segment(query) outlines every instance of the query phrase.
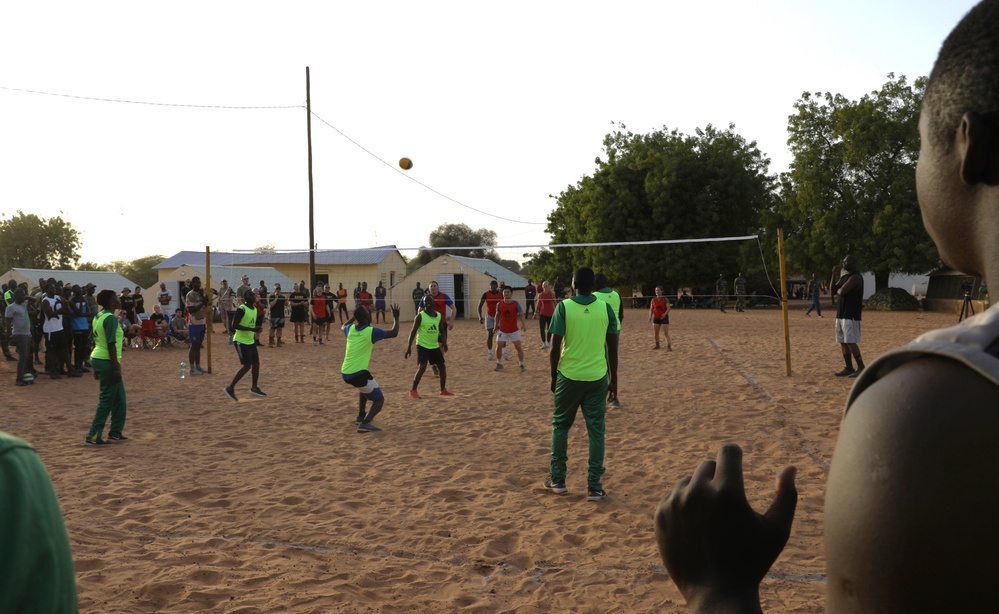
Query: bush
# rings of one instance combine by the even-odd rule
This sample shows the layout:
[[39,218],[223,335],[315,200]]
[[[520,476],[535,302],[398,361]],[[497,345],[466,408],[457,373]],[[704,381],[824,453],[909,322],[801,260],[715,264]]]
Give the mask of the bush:
[[865,309],[884,311],[915,311],[921,308],[917,299],[911,293],[899,288],[885,288],[878,291],[868,299]]

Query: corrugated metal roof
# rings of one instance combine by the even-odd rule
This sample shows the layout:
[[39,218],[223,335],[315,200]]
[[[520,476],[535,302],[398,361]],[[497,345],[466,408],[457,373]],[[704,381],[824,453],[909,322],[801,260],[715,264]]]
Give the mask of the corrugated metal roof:
[[499,264],[489,259],[470,258],[459,256],[449,256],[454,259],[494,278],[499,282],[514,289],[523,289],[527,284],[527,279],[513,272]]
[[57,281],[61,281],[65,285],[78,285],[82,287],[89,283],[93,283],[98,290],[109,289],[119,292],[126,287],[133,290],[138,284],[115,272],[105,271],[50,270],[44,269],[14,268],[0,280],[7,281],[10,277],[10,273],[16,272],[29,280],[29,286],[34,286],[40,278],[48,279],[53,278]]
[[[291,291],[292,285],[299,280],[294,280],[272,267],[251,267],[247,266],[239,267],[220,266],[214,265],[214,258],[211,271],[213,286],[219,284],[224,278],[234,289],[242,284],[241,279],[243,274],[248,275],[251,287],[258,287],[260,281],[264,281],[268,291],[272,290],[274,283],[279,283],[284,291]],[[204,275],[204,264],[200,265],[188,263],[183,263],[180,267],[188,267],[198,275]],[[159,288],[157,283],[153,288]],[[192,277],[193,273],[186,276]]]
[[[309,264],[309,252],[304,252],[270,253],[249,253],[211,252],[212,266],[264,266],[276,264]],[[378,263],[396,249],[395,245],[374,248],[347,250],[320,250],[315,253],[315,263],[322,266],[337,265],[369,265]],[[176,268],[185,265],[205,267],[205,251],[182,251],[156,265],[153,269],[169,269]]]

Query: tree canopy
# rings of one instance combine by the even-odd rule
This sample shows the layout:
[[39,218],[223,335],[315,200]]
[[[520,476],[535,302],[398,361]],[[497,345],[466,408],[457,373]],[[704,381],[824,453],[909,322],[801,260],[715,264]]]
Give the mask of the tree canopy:
[[[722,130],[709,125],[690,136],[665,128],[646,134],[633,134],[622,125],[603,140],[604,159],[598,158],[596,172],[569,186],[558,196],[556,209],[549,215],[547,231],[552,235],[554,244],[689,239],[757,234],[761,211],[772,209],[774,178],[768,174],[769,159],[737,133],[733,124]],[[616,285],[667,282],[671,285],[711,285],[719,273],[745,269],[738,244],[720,242],[670,245],[560,248],[537,253],[529,264],[535,277],[570,279],[574,267],[585,264],[607,275]]]
[[78,249],[82,246],[77,231],[59,216],[45,219],[33,214],[25,214],[19,210],[14,216],[8,219],[0,219],[0,271],[5,271],[11,268],[58,269],[72,269],[79,259]]
[[875,272],[876,289],[887,287],[889,274],[899,272],[914,274],[926,273],[940,263],[937,251],[922,225],[915,189],[915,167],[919,151],[918,120],[926,79],[920,77],[910,86],[904,76],[888,75],[888,81],[879,89],[853,102],[838,94],[805,93],[795,105],[796,113],[788,118],[788,142],[793,158],[789,172],[781,178],[781,189],[772,226],[781,225],[785,228],[787,265],[797,270],[826,273],[848,253],[857,255],[862,269]]
[[158,273],[153,267],[166,259],[161,255],[149,255],[130,261],[124,261],[118,260],[101,266],[100,270],[109,270],[118,273],[145,288],[152,286],[158,281]]
[[[477,249],[452,249],[447,251],[454,255],[475,258],[487,258],[503,264],[495,250],[488,246],[496,246],[497,236],[495,231],[483,228],[475,230],[463,223],[456,224],[446,223],[441,225],[431,232],[429,236],[430,247],[438,248],[445,247],[472,247]],[[407,264],[407,272],[411,272],[426,264],[444,252],[438,250],[426,249],[420,249],[417,255]]]

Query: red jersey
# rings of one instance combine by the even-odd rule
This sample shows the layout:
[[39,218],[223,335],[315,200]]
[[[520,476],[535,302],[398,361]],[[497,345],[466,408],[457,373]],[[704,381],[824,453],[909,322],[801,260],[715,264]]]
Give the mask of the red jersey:
[[669,310],[669,303],[667,297],[653,297],[651,305],[654,320],[655,319],[661,319],[665,317]]
[[496,316],[496,306],[502,299],[502,292],[498,290],[496,291],[486,291],[481,298],[485,301],[488,316]]
[[314,315],[317,318],[326,318],[326,298],[321,294],[313,295],[312,303]]
[[519,302],[515,301],[508,302],[500,301],[497,306],[499,325],[500,332],[507,333],[512,333],[518,331],[518,314],[522,312]]
[[556,304],[554,291],[549,290],[546,292],[542,292],[538,294],[537,312],[539,316],[552,317],[554,313]]
[[357,292],[358,304],[367,308],[370,310],[373,304],[372,295],[366,291],[362,291]]
[[432,295],[435,303],[435,310],[442,315],[441,325],[447,322],[447,305],[453,305],[453,302],[449,296],[443,292],[439,292],[436,296]]

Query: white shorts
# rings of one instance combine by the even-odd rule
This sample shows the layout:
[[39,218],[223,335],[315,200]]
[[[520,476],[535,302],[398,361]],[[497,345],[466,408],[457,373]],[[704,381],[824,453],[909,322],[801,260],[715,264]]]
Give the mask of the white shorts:
[[495,317],[487,314],[485,318],[485,330],[493,330],[495,327]]
[[519,342],[521,339],[519,330],[513,332],[507,333],[501,332],[503,331],[498,332],[497,340],[500,342],[511,342],[509,343]]
[[856,344],[861,342],[861,321],[857,320],[843,319],[836,319],[835,323],[836,329],[836,343],[852,343]]

